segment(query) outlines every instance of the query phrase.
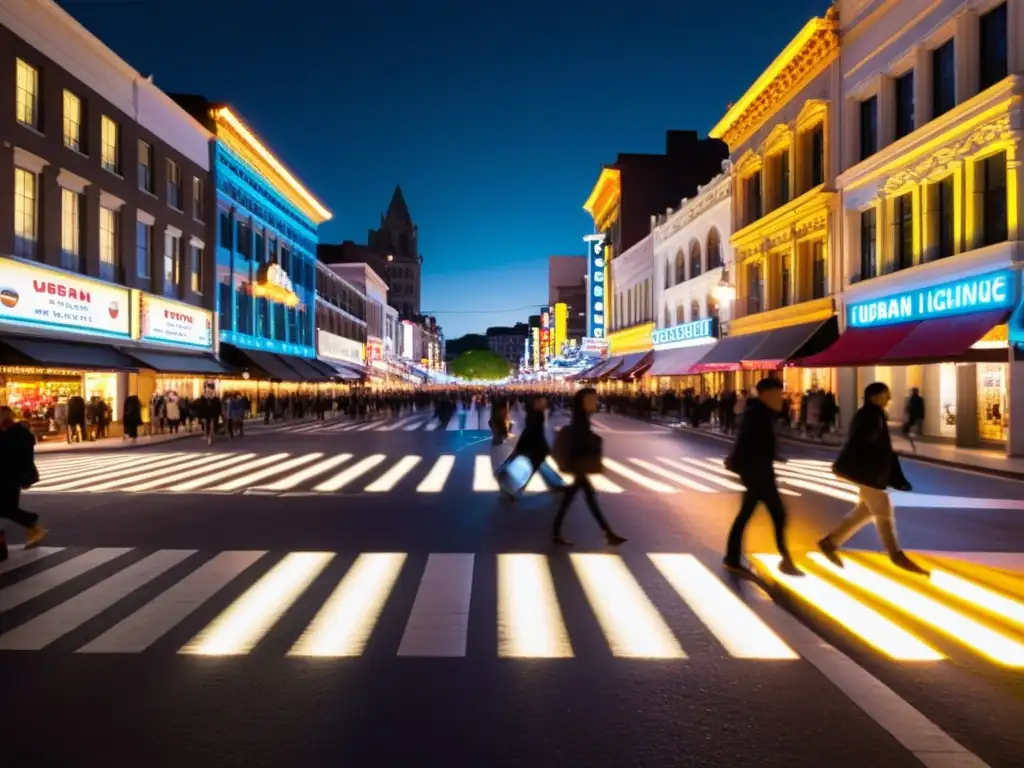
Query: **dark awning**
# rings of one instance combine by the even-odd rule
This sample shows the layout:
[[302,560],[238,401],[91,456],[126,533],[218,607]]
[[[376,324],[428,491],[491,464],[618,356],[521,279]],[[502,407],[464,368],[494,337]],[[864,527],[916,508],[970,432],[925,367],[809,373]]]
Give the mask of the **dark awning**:
[[299,378],[298,380],[312,383],[328,381],[331,376],[325,375],[311,365],[306,359],[288,355],[278,355],[277,357],[286,365],[294,370]]
[[793,364],[800,367],[817,368],[857,367],[874,365],[880,360],[897,344],[918,326],[917,322],[862,328],[850,327],[830,346],[822,352],[792,360]]
[[357,366],[340,361],[322,361],[321,359],[320,364],[327,366],[334,370],[336,377],[348,381],[357,381],[365,378],[365,369]]
[[970,350],[973,346],[995,326],[1005,322],[1009,314],[1005,308],[972,314],[923,320],[909,333],[889,350],[878,363],[883,365],[906,364],[922,364],[928,362],[953,362],[971,359],[1007,359],[1007,350],[991,350],[996,353],[985,355],[983,350]]
[[590,375],[592,373],[598,370],[607,361],[600,361],[569,377],[570,379],[575,381],[586,380]]
[[725,337],[720,341],[691,369],[691,373],[698,373],[718,371],[733,371],[741,369],[741,361],[748,357],[767,337],[772,331]]
[[218,360],[210,354],[187,354],[137,349],[122,349],[122,351],[145,367],[161,373],[189,374],[223,376],[234,376],[241,372],[228,366]]
[[82,342],[58,341],[25,337],[4,336],[1,340],[4,347],[0,356],[0,360],[9,365],[33,365],[43,367],[91,370],[137,371],[140,365],[111,346]]
[[677,376],[689,374],[693,366],[697,363],[713,348],[714,344],[704,344],[671,349],[655,350],[652,365],[649,372],[651,376]]
[[651,365],[653,358],[653,351],[645,351],[647,352],[632,353],[624,356],[622,364],[615,372],[613,378],[624,380],[629,380],[643,373]]
[[278,381],[301,381],[302,379],[296,371],[285,364],[283,360],[276,355],[268,352],[240,348],[227,344],[221,344],[222,353],[239,358],[239,365],[255,369],[250,371],[258,377]]
[[339,377],[336,369],[327,363],[314,358],[303,359],[306,364],[315,370],[326,379],[333,379]]
[[838,323],[834,315],[827,319],[778,328],[768,332],[763,341],[747,355],[740,360],[744,369],[776,369],[781,367],[794,357],[810,355],[824,350],[838,339]]
[[616,356],[609,359],[597,370],[592,372],[588,375],[588,379],[593,380],[602,380],[607,378],[622,365],[624,358],[620,356]]

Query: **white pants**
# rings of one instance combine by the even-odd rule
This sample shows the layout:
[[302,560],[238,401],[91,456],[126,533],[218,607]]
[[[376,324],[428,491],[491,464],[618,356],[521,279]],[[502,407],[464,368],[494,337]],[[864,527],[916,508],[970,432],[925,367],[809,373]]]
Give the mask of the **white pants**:
[[872,519],[873,520],[881,542],[889,555],[894,555],[900,551],[896,532],[893,507],[888,494],[885,490],[858,485],[859,497],[857,503],[828,537],[838,548]]

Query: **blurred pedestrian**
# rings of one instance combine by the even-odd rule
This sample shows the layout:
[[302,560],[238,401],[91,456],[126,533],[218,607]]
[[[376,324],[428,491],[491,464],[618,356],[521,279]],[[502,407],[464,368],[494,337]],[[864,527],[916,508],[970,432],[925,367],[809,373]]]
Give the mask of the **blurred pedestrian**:
[[[9,519],[26,529],[25,547],[30,548],[38,545],[48,532],[39,522],[39,515],[20,508],[20,492],[39,481],[39,475],[34,460],[35,439],[27,424],[17,422],[12,408],[0,405],[0,466],[4,469],[0,474],[0,517]],[[5,532],[0,531],[0,561],[7,559],[7,545]]]

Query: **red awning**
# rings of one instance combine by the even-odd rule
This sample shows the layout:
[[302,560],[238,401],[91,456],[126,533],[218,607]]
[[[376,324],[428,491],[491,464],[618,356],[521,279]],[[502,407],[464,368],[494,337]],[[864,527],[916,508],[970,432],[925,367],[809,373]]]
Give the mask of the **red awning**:
[[801,367],[818,368],[855,367],[874,365],[918,326],[918,321],[909,323],[863,328],[848,328],[834,343],[821,353],[806,357],[794,359],[791,364]]
[[653,351],[635,353],[625,356],[622,366],[615,373],[613,378],[623,380],[629,380],[638,376],[653,364]]
[[910,364],[928,362],[953,362],[967,357],[970,349],[995,326],[1005,322],[1009,313],[1005,308],[970,314],[924,320],[917,324],[915,328],[889,350],[878,362],[882,364]]
[[618,356],[609,359],[602,368],[590,375],[589,379],[601,381],[610,378],[612,374],[618,371],[624,362],[624,357]]

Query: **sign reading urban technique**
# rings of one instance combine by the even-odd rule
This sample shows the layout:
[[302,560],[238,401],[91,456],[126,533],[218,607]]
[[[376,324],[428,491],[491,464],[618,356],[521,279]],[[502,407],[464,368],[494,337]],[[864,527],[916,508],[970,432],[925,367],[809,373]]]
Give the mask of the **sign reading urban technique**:
[[987,310],[1012,308],[1014,297],[1013,274],[1009,269],[994,272],[867,301],[853,303],[848,306],[848,324],[852,327],[868,327],[968,314]]
[[606,234],[596,234],[585,236],[584,240],[588,243],[588,279],[587,336],[594,338],[602,338],[606,336],[605,310],[605,276],[606,272],[605,251]]
[[653,347],[683,347],[714,340],[717,336],[717,318],[710,317],[699,320],[662,329],[653,329],[652,334]]
[[131,333],[130,293],[127,289],[58,270],[52,270],[8,258],[0,258],[0,321],[36,327],[49,327],[72,332],[130,339]]
[[136,292],[139,304],[140,326],[139,338],[143,341],[164,343],[212,350],[213,342],[212,313],[190,305],[172,301],[146,293]]

